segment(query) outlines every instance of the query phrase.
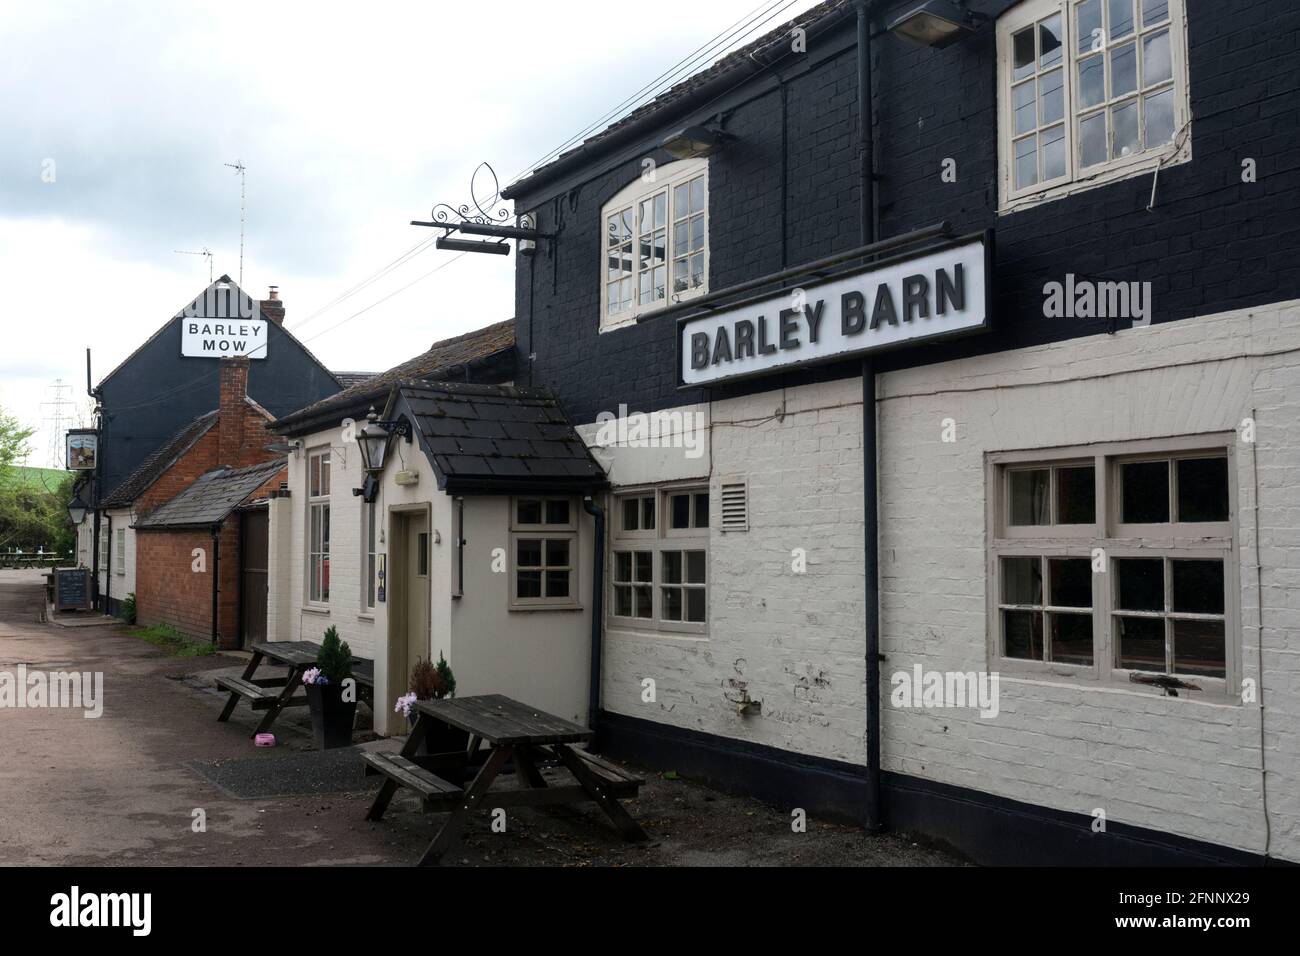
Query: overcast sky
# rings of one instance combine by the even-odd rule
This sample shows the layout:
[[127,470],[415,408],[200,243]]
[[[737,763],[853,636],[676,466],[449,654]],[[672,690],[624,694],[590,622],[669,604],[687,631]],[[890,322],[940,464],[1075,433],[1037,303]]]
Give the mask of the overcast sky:
[[[5,290],[0,370],[0,407],[41,429],[29,463],[47,465],[51,385],[58,378],[85,414],[85,348],[91,348],[96,382],[208,284],[207,260],[173,251],[211,249],[217,275],[239,273],[239,177],[223,164],[241,160],[247,168],[247,228],[242,285],[256,298],[278,283],[289,325],[331,369],[381,371],[418,353],[432,342],[512,315],[513,259],[425,250],[341,304],[312,315],[429,235],[407,222],[428,217],[435,202],[468,202],[471,174],[483,160],[493,164],[504,186],[544,155],[729,27],[774,4],[752,0],[662,0],[650,6],[593,1],[465,3],[163,3],[48,0],[0,5],[0,247],[0,279]],[[813,0],[784,0],[756,36],[815,4]],[[440,266],[446,267],[381,303],[374,303]],[[490,195],[490,181],[481,178],[479,193]]]

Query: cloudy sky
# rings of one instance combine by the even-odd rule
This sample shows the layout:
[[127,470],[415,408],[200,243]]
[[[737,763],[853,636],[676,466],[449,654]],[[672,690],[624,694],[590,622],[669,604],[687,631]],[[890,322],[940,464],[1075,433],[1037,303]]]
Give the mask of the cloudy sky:
[[[225,163],[247,166],[247,228],[242,285],[257,298],[279,284],[289,325],[331,369],[380,371],[412,356],[436,340],[511,316],[513,257],[462,256],[425,248],[350,298],[335,300],[430,236],[408,220],[427,218],[434,203],[469,201],[471,173],[487,160],[504,185],[681,60],[722,35],[734,35],[727,47],[760,34],[813,5],[814,0],[661,0],[650,7],[597,0],[477,3],[293,3],[270,0],[198,4],[51,0],[0,5],[0,131],[0,277],[6,297],[0,353],[0,406],[40,430],[29,463],[47,465],[53,381],[63,379],[72,414],[85,413],[85,348],[91,348],[96,382],[207,285],[207,260],[173,250],[212,250],[216,275],[239,273],[239,178]],[[688,69],[693,73],[726,50],[720,45]],[[490,180],[480,178],[479,196],[491,195]]]

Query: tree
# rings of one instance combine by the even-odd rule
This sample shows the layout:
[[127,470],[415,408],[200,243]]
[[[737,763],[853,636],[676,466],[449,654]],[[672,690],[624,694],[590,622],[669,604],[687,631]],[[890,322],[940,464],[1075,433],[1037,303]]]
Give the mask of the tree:
[[23,426],[17,419],[0,409],[0,478],[6,477],[15,464],[26,458],[30,451],[27,441],[35,433],[35,429]]
[[34,434],[34,429],[25,427],[14,417],[0,410],[0,551],[20,550],[30,553],[40,550],[66,555],[75,547],[75,536],[68,519],[67,509],[72,493],[72,475],[61,476],[57,485],[30,482],[19,478],[14,466],[29,453],[28,439]]

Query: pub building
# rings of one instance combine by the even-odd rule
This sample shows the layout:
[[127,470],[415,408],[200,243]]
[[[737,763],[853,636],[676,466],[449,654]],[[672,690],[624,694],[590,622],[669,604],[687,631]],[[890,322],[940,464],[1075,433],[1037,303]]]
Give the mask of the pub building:
[[[432,512],[445,563],[450,539],[511,550],[511,591],[492,598],[516,656],[596,669],[595,696],[560,713],[591,711],[603,751],[820,815],[929,835],[988,863],[1300,862],[1300,611],[1300,513],[1292,506],[1300,443],[1300,176],[1297,172],[1300,9],[1281,0],[1244,5],[1172,0],[912,0],[900,3],[825,2],[669,90],[504,190],[538,238],[516,261],[517,388],[548,390],[600,465],[610,487],[580,495],[517,491],[497,525],[456,531],[454,507]],[[583,562],[598,548],[598,593],[522,609],[510,602],[535,584],[537,521],[554,500]],[[522,697],[543,707],[561,694],[548,669]],[[458,677],[495,664],[453,645],[449,659]],[[577,652],[587,614],[598,618],[591,654]],[[662,421],[693,424],[663,442]]]

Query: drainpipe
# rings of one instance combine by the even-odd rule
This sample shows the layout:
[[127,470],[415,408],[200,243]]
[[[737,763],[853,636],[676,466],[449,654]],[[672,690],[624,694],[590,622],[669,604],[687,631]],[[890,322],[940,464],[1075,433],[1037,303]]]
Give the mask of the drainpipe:
[[600,700],[603,612],[603,567],[605,528],[605,512],[590,495],[583,498],[584,510],[595,518],[592,582],[593,591],[591,621],[591,649],[589,691],[589,729],[595,732]]
[[[866,825],[869,830],[881,829],[880,783],[881,779],[880,726],[880,652],[879,613],[880,609],[878,545],[876,373],[873,359],[869,354],[862,361],[864,508],[864,564],[867,761],[868,765]],[[875,185],[870,34],[868,11],[870,0],[856,0],[858,88],[858,120],[861,175],[860,201],[861,243],[866,245],[875,241]]]
[[113,560],[113,549],[114,545],[113,534],[113,525],[111,516],[106,516],[106,533],[108,537],[107,558],[106,566],[104,570],[105,574],[104,609],[105,614],[110,613],[111,587]]
[[219,584],[220,552],[219,543],[220,525],[216,525],[211,529],[212,545],[212,559],[211,563],[212,579],[212,609],[211,632],[211,643],[214,648],[219,645]]

